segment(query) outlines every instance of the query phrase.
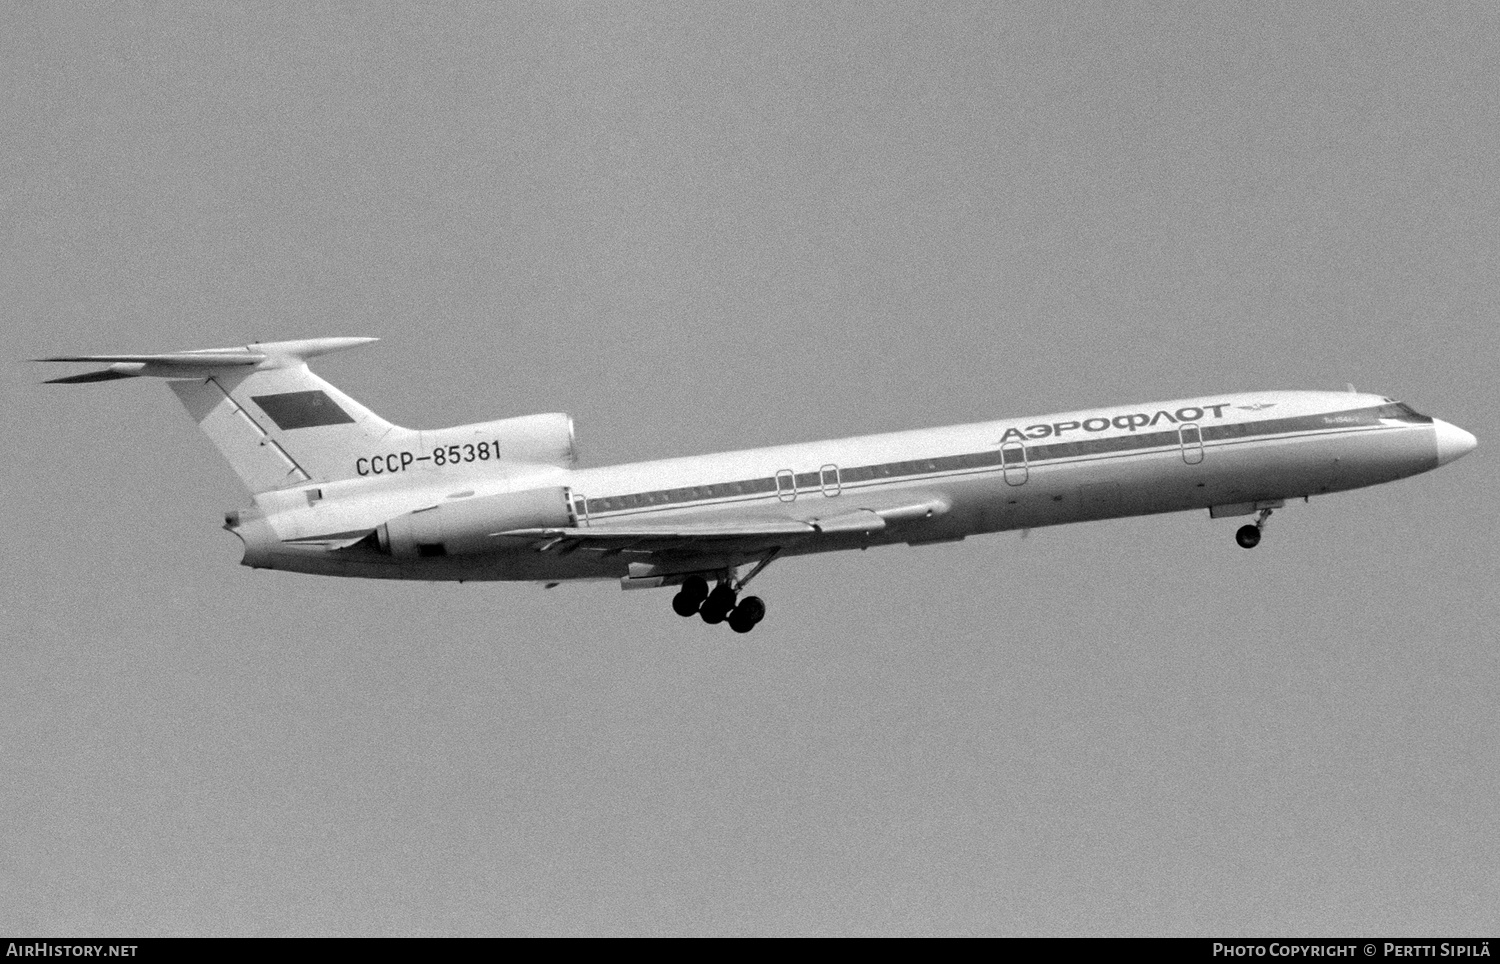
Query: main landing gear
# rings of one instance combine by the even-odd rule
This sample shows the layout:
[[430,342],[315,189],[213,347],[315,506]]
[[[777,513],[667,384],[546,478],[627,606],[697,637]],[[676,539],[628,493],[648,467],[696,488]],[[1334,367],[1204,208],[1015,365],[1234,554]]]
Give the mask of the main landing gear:
[[752,595],[738,600],[736,589],[728,582],[720,582],[711,592],[705,578],[699,574],[687,577],[672,603],[673,610],[680,616],[687,617],[697,614],[709,625],[725,622],[738,634],[748,633],[764,618],[766,611],[765,603],[758,597]]
[[1250,549],[1258,545],[1261,539],[1262,532],[1268,519],[1272,513],[1271,508],[1261,509],[1257,523],[1244,525],[1237,531],[1235,536],[1237,544],[1243,548]]
[[749,633],[766,615],[766,606],[758,596],[739,598],[739,594],[755,575],[767,566],[777,553],[773,551],[758,563],[744,579],[733,579],[733,569],[725,571],[712,591],[703,575],[695,574],[687,577],[672,602],[673,611],[686,618],[696,614],[710,625],[726,622],[733,631],[740,634]]

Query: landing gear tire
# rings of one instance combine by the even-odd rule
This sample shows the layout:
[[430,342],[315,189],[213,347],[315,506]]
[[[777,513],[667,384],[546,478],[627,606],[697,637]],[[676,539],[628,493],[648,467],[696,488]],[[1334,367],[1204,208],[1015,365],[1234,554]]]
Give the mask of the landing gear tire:
[[679,616],[688,617],[698,613],[702,604],[710,594],[707,582],[700,576],[689,576],[684,582],[681,589],[674,597],[672,603],[673,609]]
[[724,621],[735,607],[735,592],[726,585],[721,584],[710,593],[699,610],[699,614],[705,623],[716,624]]
[[1254,548],[1261,540],[1261,529],[1255,525],[1245,525],[1238,530],[1235,537],[1238,545],[1246,549]]
[[765,616],[766,608],[760,597],[750,596],[740,601],[728,618],[728,624],[733,631],[742,634],[750,632]]

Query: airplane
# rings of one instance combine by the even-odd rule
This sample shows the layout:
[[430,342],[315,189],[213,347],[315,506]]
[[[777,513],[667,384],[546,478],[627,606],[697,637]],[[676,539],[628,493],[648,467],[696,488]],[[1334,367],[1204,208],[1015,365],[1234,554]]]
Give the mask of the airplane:
[[1210,517],[1257,516],[1235,533],[1239,547],[1255,548],[1272,513],[1292,500],[1389,482],[1444,466],[1476,448],[1474,435],[1387,397],[1350,392],[1280,391],[1233,393],[594,468],[578,468],[573,419],[561,412],[515,417],[434,430],[410,430],[386,421],[309,370],[308,359],[379,340],[343,336],[161,354],[60,356],[35,361],[105,363],[102,370],[50,380],[47,384],[80,384],[146,376],[163,378],[252,493],[252,507],[226,513],[224,528],[242,540],[247,567],[336,576],[443,581],[516,580],[555,585],[566,580],[618,580],[624,589],[674,587],[673,611],[748,634],[767,612],[760,597],[741,595],[752,579],[778,558],[902,543],[914,546],[957,541],[976,534],[1185,510],[1207,510]]

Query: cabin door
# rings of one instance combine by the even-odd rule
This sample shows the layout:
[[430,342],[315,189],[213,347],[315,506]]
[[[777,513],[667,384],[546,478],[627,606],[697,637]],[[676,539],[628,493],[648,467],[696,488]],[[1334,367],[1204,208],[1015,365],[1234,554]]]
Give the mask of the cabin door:
[[795,474],[789,469],[784,469],[777,472],[776,479],[777,498],[784,502],[793,502],[797,496]]
[[831,464],[822,466],[820,470],[820,482],[823,495],[830,498],[839,495],[841,491],[841,480],[838,466]]
[[1027,481],[1029,472],[1025,447],[1021,442],[1006,442],[1001,447],[1002,466],[1004,479],[1007,484],[1014,486],[1022,485]]

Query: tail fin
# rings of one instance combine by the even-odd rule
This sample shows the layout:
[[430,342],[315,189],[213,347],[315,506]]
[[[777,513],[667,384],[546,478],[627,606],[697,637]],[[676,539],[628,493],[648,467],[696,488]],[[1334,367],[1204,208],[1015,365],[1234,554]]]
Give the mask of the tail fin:
[[310,371],[306,363],[308,358],[373,342],[376,338],[326,338],[262,343],[242,347],[147,355],[71,356],[37,359],[46,362],[106,362],[108,369],[52,380],[48,383],[73,384],[146,376],[167,378],[172,389],[253,494],[312,481],[330,481],[355,476],[355,458],[377,440],[390,444],[419,433],[394,426]]

